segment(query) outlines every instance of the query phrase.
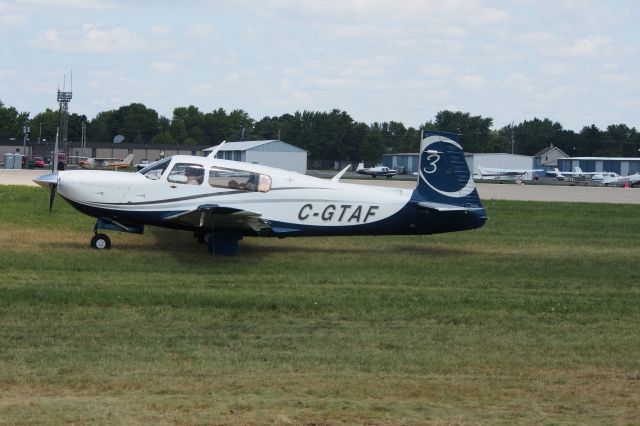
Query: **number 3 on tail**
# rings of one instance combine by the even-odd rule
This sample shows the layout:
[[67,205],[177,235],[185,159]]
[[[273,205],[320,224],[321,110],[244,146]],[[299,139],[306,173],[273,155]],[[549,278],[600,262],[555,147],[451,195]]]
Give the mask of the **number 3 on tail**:
[[433,155],[429,155],[426,159],[428,163],[424,168],[423,166],[423,171],[428,174],[431,174],[437,171],[437,167],[436,163],[440,160],[440,156],[437,154],[431,154]]

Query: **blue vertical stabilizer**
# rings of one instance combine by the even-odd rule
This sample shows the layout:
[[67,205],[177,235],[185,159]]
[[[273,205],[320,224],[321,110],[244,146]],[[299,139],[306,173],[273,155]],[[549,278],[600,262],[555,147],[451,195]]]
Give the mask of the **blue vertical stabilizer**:
[[458,141],[457,135],[452,133],[429,131],[424,131],[422,135],[418,184],[412,195],[412,200],[420,209],[438,212],[442,215],[460,217],[459,221],[455,219],[449,223],[452,227],[462,229],[476,228],[483,225],[487,218],[483,208],[471,173],[466,162],[463,150]]

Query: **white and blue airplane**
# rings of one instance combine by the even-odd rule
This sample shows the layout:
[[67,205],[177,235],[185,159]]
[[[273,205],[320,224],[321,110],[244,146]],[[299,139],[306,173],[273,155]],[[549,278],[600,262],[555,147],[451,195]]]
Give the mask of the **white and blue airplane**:
[[90,247],[107,250],[111,245],[109,237],[98,230],[118,231],[142,234],[146,225],[193,231],[198,240],[206,243],[211,254],[232,256],[238,253],[238,242],[245,236],[279,237],[361,235],[422,235],[474,229],[483,226],[487,218],[456,135],[439,132],[424,132],[421,144],[421,161],[417,187],[413,190],[360,185],[339,182],[346,168],[330,181],[276,168],[214,158],[222,143],[207,157],[178,155],[155,162],[136,173],[88,170],[61,171],[38,177],[33,182],[51,189],[50,210],[56,192],[81,213],[97,218]]

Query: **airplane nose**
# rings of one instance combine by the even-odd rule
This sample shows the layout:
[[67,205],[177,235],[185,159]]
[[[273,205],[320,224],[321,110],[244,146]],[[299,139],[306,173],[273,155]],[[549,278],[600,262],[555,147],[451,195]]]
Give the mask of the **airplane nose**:
[[59,178],[58,173],[51,173],[49,174],[43,175],[33,179],[33,182],[43,187],[49,187],[53,185],[57,185],[58,181]]

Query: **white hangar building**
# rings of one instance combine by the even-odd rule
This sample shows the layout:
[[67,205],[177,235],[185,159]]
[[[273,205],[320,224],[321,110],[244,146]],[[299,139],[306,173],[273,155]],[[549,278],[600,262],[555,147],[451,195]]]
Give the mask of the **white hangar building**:
[[[262,140],[258,141],[227,142],[216,155],[216,158],[258,164],[284,169],[306,174],[307,170],[307,151],[279,140]],[[207,155],[216,147],[211,147],[203,150],[203,155]]]
[[[465,153],[465,159],[472,174],[477,174],[479,166],[490,168],[515,169],[534,169],[534,157],[522,155],[503,153]],[[525,180],[529,180],[533,178],[528,172],[524,177]]]

